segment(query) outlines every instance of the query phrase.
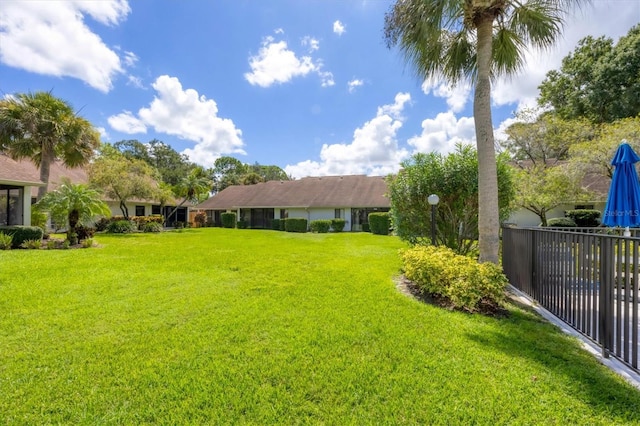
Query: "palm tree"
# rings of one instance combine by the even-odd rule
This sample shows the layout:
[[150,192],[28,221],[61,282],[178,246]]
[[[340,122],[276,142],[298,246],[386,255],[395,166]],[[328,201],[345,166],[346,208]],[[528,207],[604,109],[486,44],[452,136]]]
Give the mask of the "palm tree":
[[107,204],[102,201],[101,194],[97,191],[82,184],[74,184],[65,178],[60,186],[57,190],[49,192],[36,204],[36,208],[41,211],[49,212],[54,221],[58,222],[62,221],[66,222],[67,228],[67,239],[72,243],[77,225],[88,222],[97,216],[110,216],[111,212]]
[[512,75],[524,66],[524,52],[528,45],[538,48],[548,48],[561,33],[564,13],[571,6],[580,2],[575,0],[398,0],[385,17],[385,37],[388,47],[398,46],[420,77],[427,78],[443,79],[454,85],[463,81],[471,81],[475,84],[474,103],[474,114],[478,160],[479,186],[479,205],[478,224],[480,260],[498,263],[499,235],[499,218],[497,172],[490,98],[491,92],[491,80],[501,75]]
[[166,223],[170,221],[170,219],[183,204],[188,201],[193,202],[198,202],[202,196],[208,193],[212,187],[212,181],[207,177],[205,172],[202,167],[194,167],[187,176],[182,178],[177,186],[175,191],[177,196],[183,197],[182,201],[170,212],[166,219]]
[[40,200],[48,190],[50,164],[60,158],[66,167],[76,167],[86,164],[92,156],[95,149],[99,147],[100,139],[99,135],[88,121],[75,113],[69,103],[53,96],[50,92],[31,93],[19,94],[0,100],[0,150],[5,152],[14,159],[30,159],[40,170],[40,180],[46,184],[39,188],[37,199]]

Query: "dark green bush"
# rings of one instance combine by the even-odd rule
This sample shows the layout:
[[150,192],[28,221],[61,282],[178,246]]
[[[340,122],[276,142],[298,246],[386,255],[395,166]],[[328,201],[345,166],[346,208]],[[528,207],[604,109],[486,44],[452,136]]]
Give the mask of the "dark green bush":
[[6,235],[9,235],[13,236],[12,247],[17,248],[21,246],[24,241],[31,240],[42,240],[44,233],[42,229],[38,227],[34,226],[5,226],[0,228],[0,232]]
[[286,219],[280,219],[280,231],[285,231],[286,229]]
[[370,225],[369,223],[365,223],[363,224],[362,225],[362,231],[365,232],[370,232]]
[[108,225],[113,221],[109,218],[105,218],[103,217],[94,223],[94,226],[97,232],[101,232],[106,230]]
[[331,220],[315,220],[310,222],[310,229],[312,232],[323,233],[328,233],[331,226]]
[[221,220],[223,229],[224,228],[235,228],[236,226],[237,217],[235,213],[231,212],[226,212],[221,214]]
[[244,220],[239,220],[236,225],[238,229],[247,229],[248,227],[248,221]]
[[478,310],[483,303],[489,303],[493,305],[499,305],[505,300],[505,291],[508,281],[500,267],[489,262],[481,263],[470,257],[456,254],[453,250],[443,246],[417,246],[402,252],[403,269],[406,277],[417,285],[421,291],[427,294],[442,296],[448,300],[456,307],[473,312]]
[[271,223],[271,229],[274,230],[280,230],[280,219],[273,219]]
[[96,231],[96,229],[92,227],[88,227],[81,225],[77,225],[75,229],[75,232],[77,235],[78,240],[83,240],[88,239],[93,237]]
[[576,227],[577,225],[573,219],[566,217],[559,217],[561,218],[556,218],[548,219],[547,222],[547,226],[550,227]]
[[335,232],[341,232],[343,231],[346,224],[346,221],[343,219],[332,219],[331,222],[331,227],[334,233]]
[[390,226],[390,218],[389,213],[383,212],[376,213],[371,213],[368,215],[368,219],[371,231],[373,234],[382,235],[388,235]]
[[600,222],[601,212],[597,210],[593,209],[578,209],[574,210],[569,210],[565,212],[565,216],[571,219],[575,222],[577,226],[582,227],[595,227],[599,226]]
[[291,232],[306,233],[308,229],[308,223],[307,219],[303,218],[287,218],[285,221],[285,228],[286,232]]
[[107,227],[106,231],[109,233],[116,233],[120,234],[125,233],[131,233],[136,232],[137,226],[135,223],[128,220],[118,220],[110,223]]
[[143,225],[141,230],[146,233],[155,233],[162,232],[163,228],[162,224],[155,222],[148,222]]

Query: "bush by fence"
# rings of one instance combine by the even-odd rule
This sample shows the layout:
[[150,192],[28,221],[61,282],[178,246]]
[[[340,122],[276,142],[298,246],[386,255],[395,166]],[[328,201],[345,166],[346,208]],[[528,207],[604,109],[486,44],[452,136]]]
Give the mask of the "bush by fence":
[[600,222],[601,213],[599,210],[589,209],[577,209],[575,210],[569,210],[565,212],[565,216],[571,219],[575,222],[578,227],[594,227],[599,226]]
[[547,222],[547,226],[550,227],[575,227],[577,226],[576,222],[572,219],[568,217],[559,217],[561,218],[556,218],[548,219]]
[[237,218],[236,213],[230,212],[225,212],[220,215],[223,229],[224,228],[235,228],[236,226]]
[[478,310],[481,302],[500,304],[504,301],[506,288],[508,281],[500,267],[490,263],[479,263],[471,257],[456,254],[453,250],[446,247],[424,246],[417,246],[402,252],[402,259],[405,276],[416,284],[425,293],[438,295],[446,298],[455,306],[472,312]]
[[285,232],[291,232],[306,233],[308,229],[308,223],[307,219],[301,218],[287,218],[285,221]]
[[390,227],[390,217],[389,213],[383,212],[379,212],[377,213],[370,213],[368,216],[368,220],[371,232],[378,235],[388,235]]

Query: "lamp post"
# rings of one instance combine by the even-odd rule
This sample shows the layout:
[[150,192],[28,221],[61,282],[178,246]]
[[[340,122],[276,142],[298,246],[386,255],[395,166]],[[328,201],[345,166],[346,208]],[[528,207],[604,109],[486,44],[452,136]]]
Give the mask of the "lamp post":
[[436,207],[439,201],[439,196],[435,194],[429,195],[427,200],[431,207],[431,240],[433,245],[437,247],[436,234]]

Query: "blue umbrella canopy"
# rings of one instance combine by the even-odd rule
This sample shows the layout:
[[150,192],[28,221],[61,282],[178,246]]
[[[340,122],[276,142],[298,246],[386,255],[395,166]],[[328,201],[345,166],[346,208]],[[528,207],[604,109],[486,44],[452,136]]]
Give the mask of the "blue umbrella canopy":
[[617,150],[611,163],[615,168],[613,175],[602,222],[606,226],[632,227],[640,226],[640,185],[634,163],[640,161],[640,158],[627,143],[623,140]]

